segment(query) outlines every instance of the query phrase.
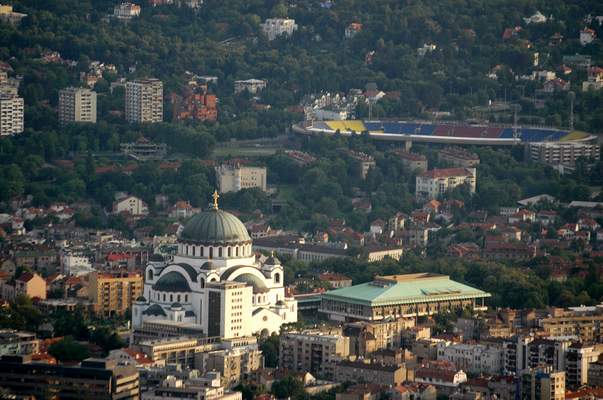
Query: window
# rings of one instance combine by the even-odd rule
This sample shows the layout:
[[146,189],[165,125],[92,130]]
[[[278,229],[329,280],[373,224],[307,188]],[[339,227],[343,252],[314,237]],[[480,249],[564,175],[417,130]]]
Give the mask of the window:
[[212,259],[213,257],[213,247],[210,247],[209,250],[209,259]]
[[236,257],[240,256],[239,255],[239,248],[237,245],[235,249],[236,250],[235,253],[236,253]]
[[277,272],[274,276],[274,282],[276,283],[280,283],[280,274],[278,273]]
[[177,296],[177,302],[180,302],[181,300],[181,296],[179,293]]
[[205,287],[205,281],[202,277],[200,280],[200,287],[203,288]]
[[149,280],[153,280],[153,270],[151,269],[150,268],[147,275],[147,279]]
[[170,294],[170,302],[173,302],[173,294]]
[[219,258],[222,258],[223,256],[223,249],[224,248],[220,247],[219,246],[218,253]]
[[185,295],[184,300],[186,302],[188,302],[188,295]]
[[204,248],[202,245],[200,248],[200,256],[203,257],[204,257]]
[[227,255],[230,259],[231,255],[231,249],[230,245],[227,249]]

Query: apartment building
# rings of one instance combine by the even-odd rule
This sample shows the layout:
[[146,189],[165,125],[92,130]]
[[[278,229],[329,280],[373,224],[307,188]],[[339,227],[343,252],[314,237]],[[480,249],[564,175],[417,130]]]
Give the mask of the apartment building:
[[358,168],[362,179],[366,179],[367,174],[371,168],[375,168],[376,164],[375,159],[370,155],[362,152],[350,151],[348,153],[357,163]]
[[477,173],[475,168],[449,168],[447,169],[435,169],[424,172],[416,176],[416,198],[419,200],[426,200],[437,199],[446,193],[446,192],[464,184],[468,186],[470,193],[475,193],[476,189]]
[[162,159],[167,153],[167,145],[164,143],[155,143],[143,137],[140,137],[135,142],[121,143],[120,146],[120,151],[129,157],[134,158],[132,159],[143,161],[157,159]]
[[115,201],[114,201],[112,210],[114,214],[126,213],[132,216],[144,216],[149,214],[148,206],[143,200],[135,196],[128,195],[123,193],[117,193],[115,196]]
[[6,388],[19,396],[15,398],[37,398],[41,399],[52,398],[70,399],[85,398],[89,400],[105,400],[110,399],[139,400],[139,375],[137,369],[131,366],[117,366],[115,362],[102,359],[86,359],[76,366],[54,365],[43,363],[32,362],[31,356],[5,356],[0,359],[0,387]]
[[252,188],[256,187],[261,189],[262,191],[266,191],[267,187],[266,179],[267,175],[267,171],[266,167],[246,166],[236,162],[232,163],[227,163],[216,167],[216,178],[219,190],[221,193],[232,192],[236,192],[242,189]]
[[502,346],[479,344],[467,344],[461,343],[448,345],[445,341],[437,344],[437,359],[450,362],[467,372],[479,374],[484,373],[496,375],[501,373],[503,364],[503,351]]
[[578,336],[583,342],[600,342],[601,338],[601,326],[603,323],[603,306],[600,305],[592,307],[573,307],[566,310],[555,309],[550,316],[541,320],[540,324],[545,334],[551,337]]
[[46,282],[39,274],[28,272],[24,272],[13,283],[0,280],[0,299],[10,301],[21,295],[31,298],[35,298],[43,300],[46,299],[47,293],[47,287]]
[[196,368],[206,371],[216,371],[220,373],[221,377],[221,384],[227,387],[233,387],[237,385],[248,378],[253,372],[257,371],[263,367],[263,357],[262,353],[253,337],[250,340],[250,345],[236,348],[221,349],[203,353],[198,353],[196,357]]
[[288,370],[296,372],[309,372],[314,376],[326,379],[332,379],[335,375],[335,368],[336,362],[346,358],[349,354],[349,338],[334,332],[306,331],[304,332],[290,332],[281,336],[280,343],[280,350],[279,367]]
[[204,346],[199,340],[191,337],[182,336],[180,337],[166,338],[142,341],[135,346],[136,349],[145,354],[155,363],[162,364],[176,364],[184,367],[195,368],[195,354],[203,350]]
[[33,354],[39,352],[39,341],[33,333],[26,332],[6,329],[0,329],[0,356],[12,354],[20,355]]
[[416,171],[423,172],[427,171],[428,167],[428,163],[427,159],[424,155],[405,151],[403,150],[395,150],[391,153],[393,154],[402,161],[403,165],[408,169],[412,171]]
[[598,361],[600,355],[603,351],[603,345],[599,344],[595,345],[576,342],[569,346],[566,352],[565,357],[566,385],[570,387],[578,387],[586,384],[589,380],[589,366]]
[[59,120],[61,124],[66,124],[74,122],[79,122],[96,123],[97,119],[97,97],[96,92],[86,88],[81,88],[69,87],[59,91]]
[[96,314],[104,316],[119,315],[124,315],[127,309],[131,309],[133,301],[142,295],[143,277],[139,274],[132,273],[120,274],[114,274],[94,272],[90,274],[89,295],[89,300],[93,303],[93,307]]
[[210,336],[218,336],[224,338],[249,337],[252,334],[254,327],[248,322],[252,312],[251,307],[251,303],[253,288],[249,285],[243,282],[236,282],[222,281],[207,284],[208,296],[207,334]]
[[157,385],[143,392],[140,397],[144,400],[185,399],[212,400],[242,400],[242,393],[238,391],[231,392],[225,390],[225,388],[221,383],[221,377],[219,372],[209,372],[201,377],[191,377],[187,379],[182,379],[172,375],[168,376]]
[[361,361],[348,361],[344,360],[337,363],[335,369],[335,374],[334,378],[336,382],[343,382],[366,383],[378,384],[390,386],[400,386],[403,382],[414,378],[413,370],[408,370],[404,364],[400,365],[386,365],[378,363],[365,363]]
[[126,83],[125,92],[125,116],[127,122],[134,123],[157,123],[163,121],[163,83],[157,79],[143,79],[132,81]]
[[531,161],[540,163],[551,164],[555,164],[574,165],[579,158],[583,158],[595,160],[600,160],[600,145],[593,143],[567,142],[535,142],[526,144],[526,154]]
[[0,136],[14,135],[22,133],[24,129],[24,102],[23,98],[17,96],[0,93]]
[[460,147],[448,147],[443,149],[438,152],[438,160],[449,164],[454,167],[470,168],[475,167],[480,164],[480,160],[478,155],[472,152],[467,150]]
[[565,400],[565,372],[553,372],[549,369],[530,369],[521,373],[521,393],[520,397],[523,399],[536,400]]
[[298,30],[298,25],[296,24],[294,19],[270,18],[265,20],[265,21],[261,26],[263,32],[266,36],[269,41],[275,40],[278,37],[284,35],[288,36],[292,35],[294,31]]

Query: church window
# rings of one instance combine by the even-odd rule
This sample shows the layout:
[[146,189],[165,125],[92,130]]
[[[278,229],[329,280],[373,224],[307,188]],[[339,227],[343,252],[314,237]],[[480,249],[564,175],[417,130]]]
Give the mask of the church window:
[[210,247],[209,250],[209,259],[212,259],[213,257],[213,247]]
[[177,296],[177,302],[180,302],[181,300],[181,296],[179,293]]
[[274,279],[275,283],[280,283],[280,275],[281,274],[277,273],[274,275]]
[[152,280],[153,278],[153,271],[151,268],[148,272],[148,280]]
[[236,257],[240,256],[239,255],[239,246],[236,246],[235,249]]
[[163,302],[167,301],[166,300],[166,296],[167,295],[163,294]]
[[232,257],[231,252],[231,248],[230,245],[227,249],[227,255],[230,259],[231,255]]
[[203,257],[204,257],[204,248],[202,245],[200,248],[200,256]]
[[185,302],[188,302],[188,296],[189,295],[185,294],[184,299]]
[[203,288],[205,287],[205,281],[202,277],[200,280],[200,287]]
[[219,254],[218,255],[221,259],[223,256],[223,248],[221,247],[219,247],[218,252]]
[[173,294],[170,294],[170,302],[173,302]]

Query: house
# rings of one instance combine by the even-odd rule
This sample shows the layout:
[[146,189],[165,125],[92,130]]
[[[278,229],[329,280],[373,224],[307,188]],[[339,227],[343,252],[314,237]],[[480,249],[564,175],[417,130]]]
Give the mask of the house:
[[470,242],[461,243],[450,245],[447,249],[447,254],[449,257],[453,257],[469,259],[476,259],[480,257],[481,252],[481,248],[477,244]]
[[193,208],[189,201],[182,201],[182,200],[175,203],[171,210],[169,214],[170,218],[182,219],[186,219],[191,217],[200,211],[198,208]]
[[346,39],[350,39],[352,38],[358,33],[362,31],[363,26],[361,23],[353,22],[348,25],[345,30],[344,35]]
[[593,232],[599,230],[600,226],[594,219],[590,218],[582,218],[578,220],[579,229]]
[[457,370],[451,363],[441,364],[432,363],[418,368],[415,373],[415,383],[427,384],[435,386],[439,395],[449,395],[456,391],[461,384],[467,381],[467,376],[465,372],[461,370]]
[[564,239],[569,240],[573,239],[578,231],[579,231],[579,225],[577,224],[573,224],[569,223],[564,225],[560,228],[557,231],[558,236],[559,236]]
[[476,189],[477,173],[475,168],[448,168],[446,169],[435,169],[424,172],[416,176],[416,196],[418,200],[425,200],[436,199],[444,194],[448,191],[462,185],[467,185],[469,192],[474,194]]
[[14,285],[0,280],[0,298],[6,300],[14,300],[17,296],[24,295],[31,298],[46,299],[47,291],[46,281],[38,274],[30,272],[25,272],[15,279]]
[[532,16],[523,18],[524,22],[529,25],[530,24],[539,24],[546,23],[548,18],[544,16],[540,11],[536,11]]
[[141,199],[137,197],[132,195],[128,195],[124,193],[117,193],[115,196],[115,200],[113,204],[113,213],[116,214],[126,213],[136,217],[144,216],[148,215],[149,212],[147,204]]
[[381,220],[382,219],[378,219],[374,221],[373,221],[370,226],[370,233],[374,236],[378,236],[384,234],[385,224],[386,226],[385,221]]
[[548,210],[540,210],[536,215],[536,221],[540,223],[545,226],[547,226],[550,224],[554,223],[558,216],[558,214],[556,211]]
[[442,203],[437,200],[433,199],[423,205],[423,210],[424,210],[431,213],[438,213],[439,210],[442,204]]
[[532,211],[524,209],[522,209],[516,213],[510,216],[509,215],[508,222],[509,224],[513,224],[525,222],[534,222],[536,217],[536,214]]
[[585,46],[593,42],[596,37],[596,33],[593,29],[587,28],[583,28],[580,32],[579,40],[581,45]]
[[549,94],[552,93],[562,91],[569,91],[570,87],[570,82],[564,80],[560,78],[556,78],[556,79],[551,80],[544,83],[542,91]]
[[352,286],[352,279],[342,274],[326,272],[318,275],[320,281],[328,282],[331,286],[333,288],[349,287]]

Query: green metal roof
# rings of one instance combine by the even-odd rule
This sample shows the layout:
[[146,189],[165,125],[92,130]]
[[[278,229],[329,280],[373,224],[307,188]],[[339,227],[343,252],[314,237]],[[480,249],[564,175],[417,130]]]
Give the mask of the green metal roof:
[[372,306],[378,306],[400,304],[410,304],[420,302],[443,301],[491,297],[489,293],[452,280],[447,276],[443,275],[424,279],[411,279],[404,281],[375,281],[329,291],[323,295],[323,299],[339,300],[351,303]]
[[198,214],[191,218],[184,227],[180,236],[181,240],[204,244],[220,244],[249,242],[251,239],[245,226],[237,217],[225,211],[214,208]]
[[172,271],[164,275],[159,278],[159,279],[152,287],[153,291],[174,292],[190,292],[191,290],[189,285],[185,277],[178,272]]

